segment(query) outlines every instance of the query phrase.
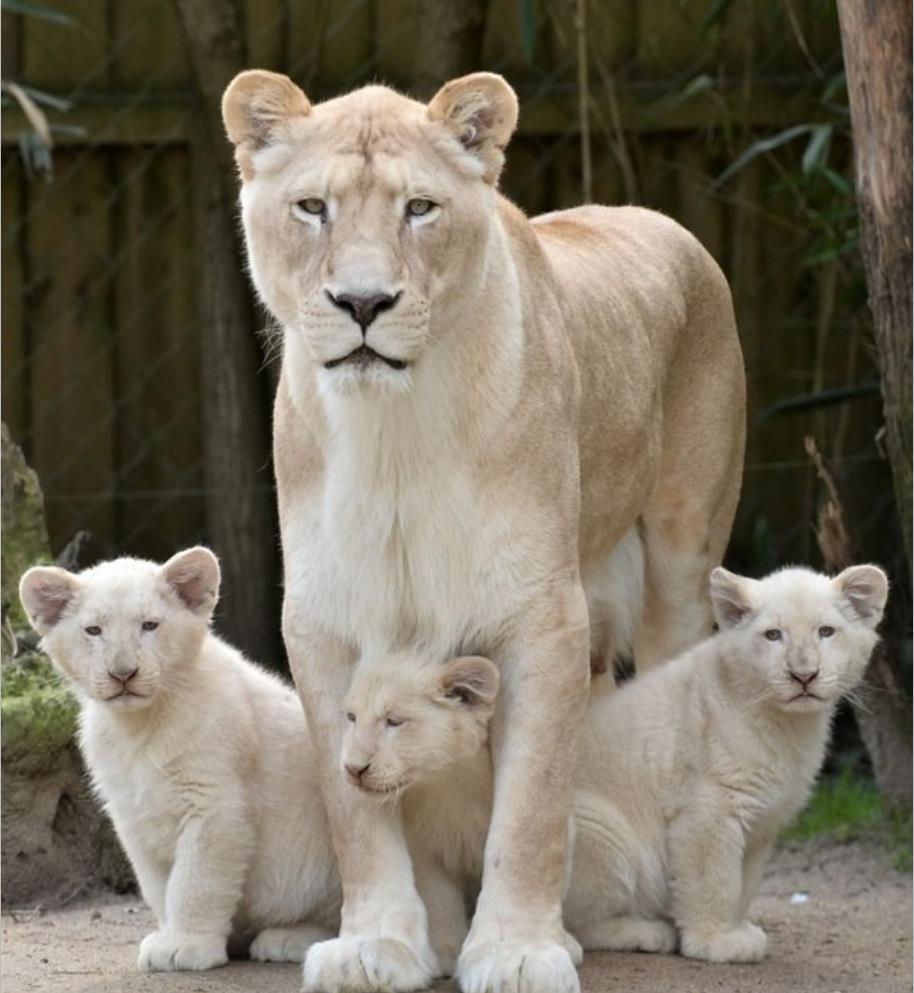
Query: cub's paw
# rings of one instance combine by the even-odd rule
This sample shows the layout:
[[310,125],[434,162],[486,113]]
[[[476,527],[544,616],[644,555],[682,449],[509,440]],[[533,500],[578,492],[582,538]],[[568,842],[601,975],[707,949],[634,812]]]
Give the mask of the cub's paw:
[[406,944],[391,938],[353,938],[336,938],[313,945],[306,954],[303,972],[303,993],[409,993],[429,988],[434,970],[421,963]]
[[201,971],[224,965],[228,960],[225,936],[219,935],[157,931],[146,936],[140,944],[137,967],[140,972],[190,971]]
[[675,950],[677,943],[677,935],[674,927],[667,922],[628,916],[620,916],[590,923],[578,932],[585,948],[593,950],[638,951],[657,953],[669,953]]
[[463,949],[458,963],[457,976],[462,993],[570,993],[580,993],[580,987],[574,963],[568,949],[562,943],[543,940],[531,942],[474,942]]
[[268,928],[260,932],[250,946],[249,956],[252,960],[268,962],[304,962],[307,951],[311,945],[332,939],[336,936],[327,929],[308,925]]
[[767,947],[767,938],[764,931],[754,924],[745,921],[737,927],[712,933],[696,930],[683,929],[680,949],[683,955],[712,962],[757,962],[764,957]]

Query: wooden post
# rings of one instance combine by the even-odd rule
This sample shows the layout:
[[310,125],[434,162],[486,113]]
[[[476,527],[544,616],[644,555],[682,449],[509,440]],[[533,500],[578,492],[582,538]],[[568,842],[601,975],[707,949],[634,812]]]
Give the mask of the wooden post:
[[481,69],[482,48],[487,0],[418,0],[417,10],[418,36],[414,67],[414,89],[418,98],[429,99],[445,81]]
[[911,567],[912,433],[912,175],[912,8],[910,0],[837,0],[854,139],[857,194],[861,226],[862,249],[881,380],[888,452],[893,474],[896,501],[908,562]]
[[269,400],[268,377],[258,371],[263,361],[254,331],[256,326],[245,277],[236,219],[236,178],[232,153],[222,127],[220,105],[223,88],[245,64],[242,21],[235,3],[209,0],[173,0],[184,31],[202,102],[192,146],[195,221],[200,265],[198,293],[202,358],[202,404],[207,532],[223,566],[223,589],[218,625],[223,634],[252,657],[275,665],[281,656],[279,633],[279,593],[268,423]]

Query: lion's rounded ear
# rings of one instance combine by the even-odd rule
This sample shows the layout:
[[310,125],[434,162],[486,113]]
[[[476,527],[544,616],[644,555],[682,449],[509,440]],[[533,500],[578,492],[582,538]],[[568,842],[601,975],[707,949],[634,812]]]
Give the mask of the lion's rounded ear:
[[282,138],[282,129],[290,119],[308,115],[312,107],[303,91],[285,75],[263,70],[248,70],[237,75],[225,90],[222,101],[223,120],[229,140],[238,148],[251,152],[274,143]]
[[498,692],[500,680],[499,670],[490,660],[477,656],[464,656],[452,660],[445,664],[439,680],[440,690],[444,697],[470,707],[492,707]]
[[832,581],[834,586],[854,617],[875,628],[881,621],[888,595],[888,578],[881,568],[873,565],[859,565],[846,568]]
[[710,594],[714,617],[721,630],[737,625],[755,610],[750,589],[755,581],[745,577],[739,576],[721,567],[717,567],[710,574]]
[[161,568],[161,574],[166,584],[188,610],[201,617],[210,618],[217,602],[221,578],[218,560],[213,552],[202,546],[196,546],[173,555]]
[[482,178],[491,185],[496,182],[504,163],[504,151],[516,127],[518,116],[518,102],[515,92],[501,75],[479,71],[444,84],[428,105],[428,118],[443,123],[466,150],[481,162],[483,169]]
[[43,636],[58,622],[78,591],[79,581],[75,575],[60,567],[32,567],[21,578],[19,589],[20,600],[31,624],[37,633]]

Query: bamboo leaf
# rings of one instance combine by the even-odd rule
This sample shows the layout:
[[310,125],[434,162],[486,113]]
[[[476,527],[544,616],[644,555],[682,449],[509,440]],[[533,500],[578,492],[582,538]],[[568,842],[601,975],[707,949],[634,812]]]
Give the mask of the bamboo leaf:
[[763,139],[754,143],[747,149],[714,180],[712,187],[717,188],[758,157],[771,151],[803,135],[809,134],[815,126],[810,124],[802,124],[787,129],[769,138]]
[[536,32],[536,0],[518,0],[518,5],[520,25],[520,38],[523,55],[528,64],[532,64],[534,60]]
[[706,12],[701,21],[699,27],[702,32],[706,32],[712,28],[717,22],[724,18],[732,3],[732,0],[714,0]]
[[30,16],[69,26],[75,26],[79,23],[72,17],[49,6],[29,0],[0,0],[0,9],[25,16]]
[[40,141],[49,149],[53,147],[53,140],[45,114],[37,105],[30,95],[17,84],[12,82],[4,82],[2,86],[3,90],[8,93],[16,100]]
[[829,124],[814,126],[809,141],[802,157],[801,167],[804,175],[808,175],[823,169],[827,162],[833,127]]
[[755,420],[760,423],[779,415],[800,412],[838,404],[863,397],[879,394],[879,382],[872,380],[854,386],[826,389],[815,393],[798,395],[781,399],[761,411]]

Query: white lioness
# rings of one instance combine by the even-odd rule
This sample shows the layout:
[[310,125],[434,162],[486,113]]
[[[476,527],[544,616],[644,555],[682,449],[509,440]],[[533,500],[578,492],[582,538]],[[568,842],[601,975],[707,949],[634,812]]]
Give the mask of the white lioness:
[[316,106],[287,77],[256,70],[238,75],[224,94],[223,114],[242,177],[241,204],[252,277],[262,300],[285,330],[282,374],[276,398],[274,448],[285,568],[284,638],[316,746],[345,895],[340,939],[311,947],[304,967],[305,988],[324,992],[423,989],[438,971],[398,812],[367,802],[339,780],[340,708],[357,659],[420,643],[437,659],[478,651],[499,663],[504,686],[492,730],[496,789],[480,900],[457,970],[464,993],[569,993],[579,986],[561,925],[561,891],[576,734],[588,701],[588,598],[600,656],[611,656],[619,640],[608,615],[604,572],[618,539],[637,525],[646,559],[646,581],[633,652],[642,669],[692,643],[710,631],[706,578],[723,554],[738,496],[744,439],[744,376],[728,287],[715,262],[687,232],[662,215],[634,208],[583,207],[529,221],[495,187],[517,116],[517,97],[501,77],[483,73],[448,82],[427,106],[375,85]]
[[251,663],[208,630],[221,579],[217,560],[209,550],[197,547],[179,553],[163,565],[128,557],[103,563],[76,575],[56,567],[35,567],[24,574],[19,588],[22,602],[51,659],[70,680],[81,702],[80,744],[98,794],[109,813],[159,928],[141,942],[137,967],[143,971],[208,969],[226,963],[228,939],[249,940],[252,959],[301,962],[308,944],[331,937],[337,927],[341,893],[325,814],[300,704],[291,688]]
[[[685,654],[597,701],[589,712],[575,780],[573,871],[564,904],[566,925],[586,949],[634,949],[669,952],[679,945],[684,955],[716,962],[756,961],[764,955],[767,937],[745,917],[776,835],[804,805],[824,758],[832,715],[841,696],[857,686],[875,643],[887,592],[886,576],[874,566],[857,566],[832,579],[804,569],[787,569],[755,582],[718,569],[712,574],[712,597],[721,632]],[[471,689],[457,699],[447,692],[448,671],[411,652],[358,671],[347,698],[349,725],[342,752],[346,778],[368,795],[399,798],[436,949],[459,943],[467,927],[460,911],[480,870],[485,821],[491,802],[491,765],[483,728],[497,688],[497,672],[483,660],[457,660]]]

